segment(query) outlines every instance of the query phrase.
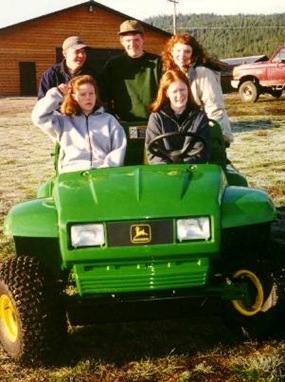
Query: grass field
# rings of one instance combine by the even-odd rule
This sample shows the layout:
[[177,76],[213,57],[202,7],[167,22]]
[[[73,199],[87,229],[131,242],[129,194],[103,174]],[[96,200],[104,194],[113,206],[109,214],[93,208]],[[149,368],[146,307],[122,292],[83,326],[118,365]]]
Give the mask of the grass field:
[[[270,382],[281,382],[285,380],[285,343],[284,336],[263,342],[241,342],[231,336],[218,316],[199,316],[188,319],[132,323],[102,324],[91,327],[74,327],[69,329],[69,341],[66,351],[62,355],[62,362],[57,366],[46,368],[23,368],[12,363],[4,352],[0,349],[0,382],[38,382],[42,381],[61,382],[180,382],[219,381],[238,382],[243,381]],[[248,179],[250,186],[266,190],[272,198],[280,213],[276,226],[277,237],[282,240],[285,236],[284,220],[285,202],[285,96],[277,100],[263,96],[254,104],[242,104],[236,94],[228,94],[225,98],[235,137],[235,141],[227,153],[232,162]],[[35,197],[37,188],[53,172],[52,145],[48,137],[31,125],[30,112],[35,102],[35,98],[0,98],[0,255],[3,260],[13,253],[13,245],[10,239],[3,236],[3,221],[10,207],[16,203]]]

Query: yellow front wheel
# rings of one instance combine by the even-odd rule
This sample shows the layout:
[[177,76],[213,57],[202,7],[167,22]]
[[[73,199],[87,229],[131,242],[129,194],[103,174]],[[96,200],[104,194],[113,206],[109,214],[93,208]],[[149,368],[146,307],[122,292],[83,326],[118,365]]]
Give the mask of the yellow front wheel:
[[0,296],[0,323],[9,341],[14,342],[17,340],[19,331],[19,324],[17,318],[16,312],[12,301],[11,300],[8,295],[4,294]]
[[259,279],[253,272],[246,269],[242,269],[235,272],[233,276],[234,281],[239,281],[246,282],[250,291],[250,295],[249,299],[245,300],[232,300],[233,305],[238,312],[245,316],[253,316],[260,312],[264,302],[264,292],[263,287]]

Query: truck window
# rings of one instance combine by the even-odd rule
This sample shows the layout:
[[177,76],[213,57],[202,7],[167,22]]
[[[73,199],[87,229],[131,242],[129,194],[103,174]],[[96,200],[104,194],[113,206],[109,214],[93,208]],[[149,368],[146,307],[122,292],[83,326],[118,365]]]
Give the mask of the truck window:
[[276,55],[273,59],[272,62],[285,62],[285,49],[281,49]]

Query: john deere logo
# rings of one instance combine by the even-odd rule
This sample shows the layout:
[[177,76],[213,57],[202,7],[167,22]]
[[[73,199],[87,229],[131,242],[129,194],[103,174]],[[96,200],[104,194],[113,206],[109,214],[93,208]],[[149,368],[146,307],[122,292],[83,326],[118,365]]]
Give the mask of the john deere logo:
[[130,237],[131,243],[136,244],[149,243],[151,240],[151,229],[150,225],[146,224],[137,224],[135,225],[131,225],[130,230]]

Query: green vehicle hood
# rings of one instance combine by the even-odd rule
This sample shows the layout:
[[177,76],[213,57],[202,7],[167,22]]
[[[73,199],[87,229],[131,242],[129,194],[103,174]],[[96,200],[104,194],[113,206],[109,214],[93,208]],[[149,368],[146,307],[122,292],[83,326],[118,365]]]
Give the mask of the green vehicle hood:
[[178,164],[180,165],[165,165],[110,168],[88,171],[81,173],[68,173],[60,175],[55,186],[55,199],[61,226],[71,222],[92,222],[149,219],[196,215],[206,215],[213,214],[219,217],[221,194],[225,181],[224,174],[218,165],[202,165],[192,166]]

